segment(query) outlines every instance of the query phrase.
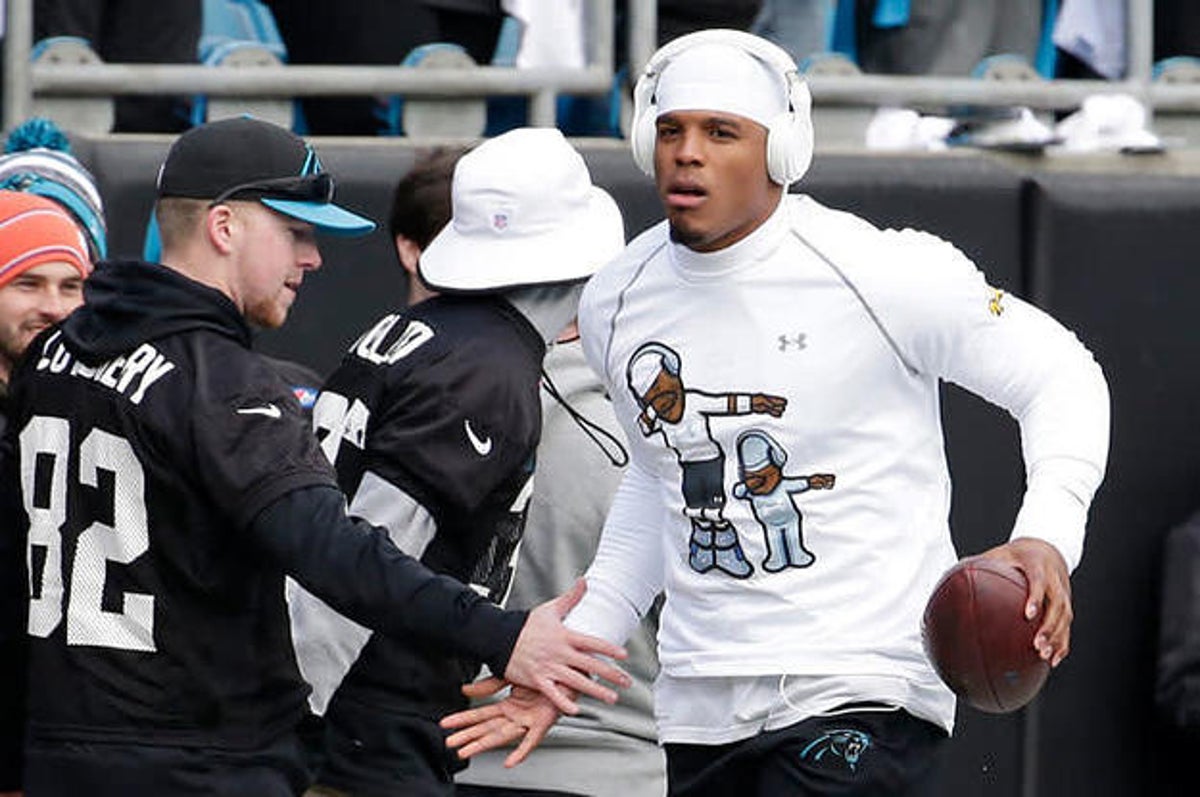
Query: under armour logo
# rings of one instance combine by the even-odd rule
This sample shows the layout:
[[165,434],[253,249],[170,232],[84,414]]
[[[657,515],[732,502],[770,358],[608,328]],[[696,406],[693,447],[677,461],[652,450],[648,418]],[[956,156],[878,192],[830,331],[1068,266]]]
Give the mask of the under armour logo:
[[778,336],[779,348],[780,352],[787,352],[791,346],[798,350],[802,350],[806,348],[806,333],[799,333],[793,336],[782,334]]

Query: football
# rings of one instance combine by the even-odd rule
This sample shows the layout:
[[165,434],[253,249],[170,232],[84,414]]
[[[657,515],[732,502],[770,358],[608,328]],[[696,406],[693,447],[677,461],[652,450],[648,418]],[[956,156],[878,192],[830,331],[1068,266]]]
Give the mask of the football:
[[962,560],[942,577],[929,599],[923,616],[922,631],[926,652],[941,678],[959,698],[978,710],[990,713],[1009,713],[1025,705],[1037,694],[1048,676],[1050,668],[1033,647],[1034,636],[1040,624],[1040,615],[1031,621],[1025,619],[1023,608],[1027,598],[1027,582],[1024,574],[1012,566],[976,557]]

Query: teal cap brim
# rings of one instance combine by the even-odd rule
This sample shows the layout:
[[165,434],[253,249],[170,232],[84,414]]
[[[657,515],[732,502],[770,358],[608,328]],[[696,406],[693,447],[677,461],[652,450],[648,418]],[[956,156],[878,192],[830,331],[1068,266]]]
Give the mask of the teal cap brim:
[[320,232],[333,235],[348,236],[364,235],[373,231],[376,227],[375,221],[351,212],[335,204],[280,199],[269,197],[262,197],[261,202],[268,207],[278,212],[311,224]]

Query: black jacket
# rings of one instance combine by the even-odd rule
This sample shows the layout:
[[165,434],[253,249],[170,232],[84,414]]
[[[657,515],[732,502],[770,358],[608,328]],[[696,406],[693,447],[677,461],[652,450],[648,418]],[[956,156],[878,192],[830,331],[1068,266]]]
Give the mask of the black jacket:
[[[504,668],[524,618],[504,612],[450,579],[438,577],[395,549],[379,530],[347,517],[334,475],[290,389],[264,359],[250,350],[251,331],[228,297],[164,267],[134,262],[105,263],[87,280],[84,307],[34,341],[12,387],[13,463],[29,476],[16,492],[16,524],[5,526],[3,547],[26,547],[34,569],[29,610],[28,731],[43,739],[117,741],[235,749],[256,748],[293,729],[303,711],[307,687],[297,675],[283,595],[285,572],[349,617],[416,641],[448,644]],[[21,636],[12,615],[3,615],[0,646]],[[25,576],[5,561],[0,590]],[[12,739],[5,717],[0,747]],[[17,480],[8,468],[9,500]]]
[[[541,432],[540,373],[546,345],[532,325],[504,299],[486,296],[440,296],[380,319],[353,346],[323,387],[314,415],[318,437],[335,461],[340,485],[349,497],[378,505],[398,490],[419,505],[433,522],[430,537],[414,542],[408,522],[395,531],[406,551],[437,572],[447,574],[499,603],[507,592],[532,490],[534,459]],[[335,694],[325,717],[338,734],[365,737],[378,754],[376,766],[352,764],[331,749],[320,782],[357,793],[424,793],[400,760],[427,757],[426,765],[448,786],[451,772],[463,766],[441,743],[440,717],[466,706],[460,686],[474,677],[480,662],[437,646],[415,646],[407,639],[376,635],[370,639]],[[413,745],[414,726],[423,722],[429,744]]]

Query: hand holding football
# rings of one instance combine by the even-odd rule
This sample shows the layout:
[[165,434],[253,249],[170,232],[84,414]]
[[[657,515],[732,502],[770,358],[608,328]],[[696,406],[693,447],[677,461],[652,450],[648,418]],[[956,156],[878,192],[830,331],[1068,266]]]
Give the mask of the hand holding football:
[[922,626],[925,649],[938,674],[958,697],[977,709],[988,713],[1009,713],[1025,705],[1037,694],[1050,672],[1049,664],[1039,657],[1033,642],[1040,623],[1040,614],[1032,620],[1026,619],[1024,612],[1029,587],[1023,573],[1010,565],[978,557],[963,559],[946,573],[935,588],[926,606]]

